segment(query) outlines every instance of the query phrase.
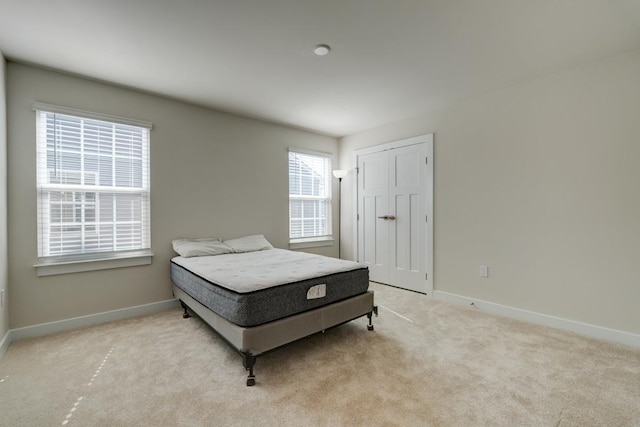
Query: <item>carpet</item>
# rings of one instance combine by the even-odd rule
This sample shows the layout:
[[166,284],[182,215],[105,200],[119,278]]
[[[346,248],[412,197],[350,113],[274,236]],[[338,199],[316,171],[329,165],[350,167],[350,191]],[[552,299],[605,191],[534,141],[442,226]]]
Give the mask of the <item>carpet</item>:
[[411,292],[372,283],[380,316],[374,319],[375,331],[367,332],[365,317],[280,348],[259,357],[255,369],[257,383],[253,388],[245,386],[246,374],[239,355],[197,317],[183,319],[180,309],[12,343],[0,363],[0,426],[233,426],[237,425],[292,426],[591,426],[640,426],[640,350],[633,348],[492,315]]

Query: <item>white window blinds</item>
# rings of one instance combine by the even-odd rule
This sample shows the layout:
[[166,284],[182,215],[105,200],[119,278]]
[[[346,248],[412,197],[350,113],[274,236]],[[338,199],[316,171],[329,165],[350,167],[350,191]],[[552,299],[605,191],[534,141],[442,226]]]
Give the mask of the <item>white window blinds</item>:
[[42,258],[150,249],[150,226],[149,139],[150,127],[141,126],[99,119],[90,113],[85,116],[46,110],[35,106],[37,118],[37,198],[38,220],[38,256]]
[[289,202],[290,236],[291,240],[322,237],[330,238],[332,234],[331,207],[331,159],[327,155],[306,153],[289,150]]

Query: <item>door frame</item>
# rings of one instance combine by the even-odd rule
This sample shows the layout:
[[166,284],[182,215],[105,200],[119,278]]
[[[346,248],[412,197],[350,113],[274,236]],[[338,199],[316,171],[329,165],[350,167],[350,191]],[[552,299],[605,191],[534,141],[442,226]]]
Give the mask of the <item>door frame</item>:
[[[433,189],[434,167],[433,146],[434,134],[431,133],[418,136],[390,142],[380,144],[356,150],[353,151],[352,168],[357,171],[358,165],[358,157],[365,155],[389,150],[424,143],[426,143],[428,163],[427,164],[427,193],[425,197],[426,209],[427,214],[426,241],[427,295],[433,294],[434,284],[433,253],[434,242],[433,229],[434,219],[433,210],[434,198]],[[359,261],[360,257],[359,251],[358,202],[358,178],[353,180],[352,187],[352,194],[354,195],[351,206],[355,206],[355,214],[352,219],[353,240],[355,244],[356,259]]]

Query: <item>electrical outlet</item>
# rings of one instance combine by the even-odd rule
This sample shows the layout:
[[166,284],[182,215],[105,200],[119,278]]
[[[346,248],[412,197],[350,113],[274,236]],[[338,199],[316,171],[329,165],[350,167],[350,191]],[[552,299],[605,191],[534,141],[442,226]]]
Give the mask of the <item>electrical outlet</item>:
[[488,266],[486,265],[480,265],[480,277],[488,277]]

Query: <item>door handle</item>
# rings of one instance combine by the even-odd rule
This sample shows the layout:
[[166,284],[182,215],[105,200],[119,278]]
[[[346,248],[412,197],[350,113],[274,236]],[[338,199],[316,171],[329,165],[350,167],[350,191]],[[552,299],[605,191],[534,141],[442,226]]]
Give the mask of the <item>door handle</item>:
[[380,219],[388,220],[389,218],[389,216],[387,215],[383,215],[385,216],[378,216],[379,220]]
[[396,218],[397,217],[393,215],[389,215],[388,214],[387,219],[391,220],[395,220]]

